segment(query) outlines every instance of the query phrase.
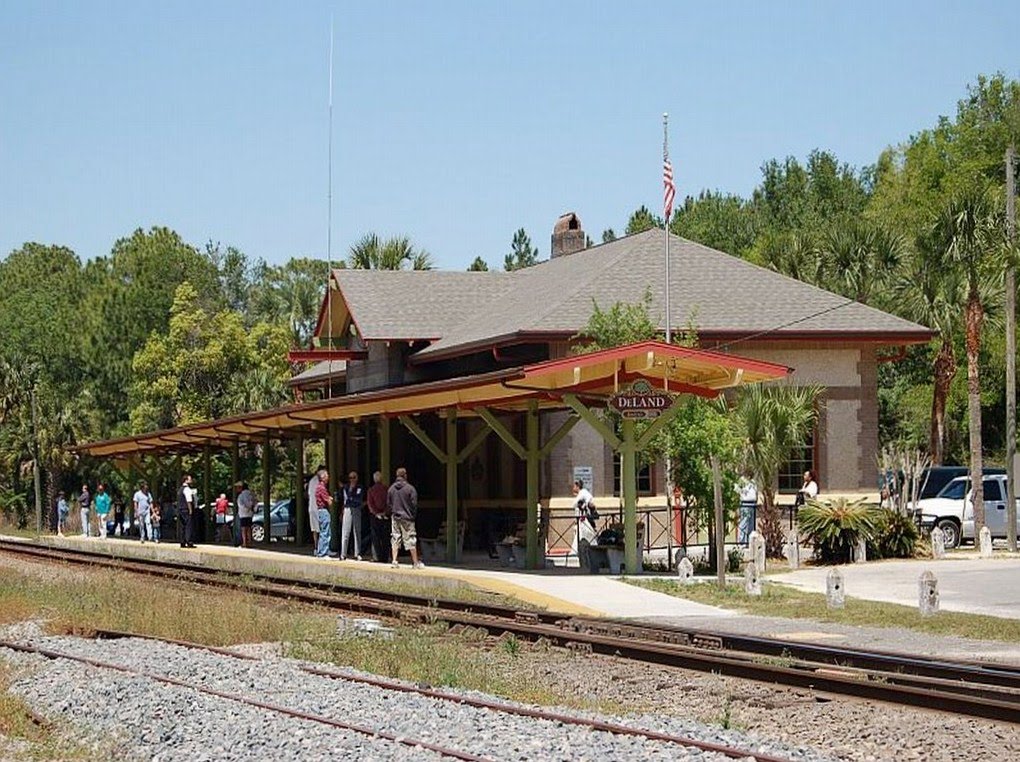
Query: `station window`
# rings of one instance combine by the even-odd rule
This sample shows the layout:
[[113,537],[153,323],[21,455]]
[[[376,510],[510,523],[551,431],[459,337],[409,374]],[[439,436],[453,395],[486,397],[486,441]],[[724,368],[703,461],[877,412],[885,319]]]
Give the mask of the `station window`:
[[[654,487],[654,472],[651,464],[646,464],[639,467],[637,474],[637,494],[640,496],[650,496],[655,494]],[[613,461],[613,492],[614,496],[621,496],[621,467],[619,454],[614,454]]]
[[779,467],[779,492],[784,493],[796,493],[803,484],[803,475],[805,471],[812,470],[817,473],[815,458],[815,432],[811,431],[804,444],[791,451],[790,459]]

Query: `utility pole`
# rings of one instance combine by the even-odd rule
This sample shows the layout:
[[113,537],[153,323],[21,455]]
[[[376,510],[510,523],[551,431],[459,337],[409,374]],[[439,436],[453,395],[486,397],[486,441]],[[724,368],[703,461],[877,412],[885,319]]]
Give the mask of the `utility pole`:
[[1015,203],[1016,199],[1015,176],[1015,151],[1012,145],[1007,148],[1005,156],[1006,174],[1006,235],[1010,249],[1005,278],[1006,344],[1006,463],[1007,475],[1006,518],[1008,551],[1013,552],[1017,551],[1017,515],[1015,479],[1016,431],[1016,282],[1012,248],[1015,238]]
[[43,531],[43,507],[41,491],[41,476],[39,462],[39,453],[38,430],[35,386],[30,391],[31,410],[33,429],[33,476],[35,499],[36,527],[37,534],[41,535]]

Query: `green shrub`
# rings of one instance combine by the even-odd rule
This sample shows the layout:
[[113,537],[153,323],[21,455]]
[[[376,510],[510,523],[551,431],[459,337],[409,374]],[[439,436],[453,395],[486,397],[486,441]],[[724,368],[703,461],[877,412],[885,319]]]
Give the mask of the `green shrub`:
[[868,558],[913,558],[916,553],[920,534],[914,521],[908,516],[892,510],[883,509],[874,535],[868,538],[867,543]]
[[733,547],[727,555],[727,573],[736,573],[740,571],[743,560],[743,549],[740,547]]
[[815,556],[824,563],[845,563],[850,561],[852,552],[861,537],[867,540],[876,536],[878,527],[882,519],[883,509],[876,505],[866,503],[862,500],[850,501],[843,498],[821,501],[810,501],[799,510],[798,519],[800,531],[808,536],[814,545]]

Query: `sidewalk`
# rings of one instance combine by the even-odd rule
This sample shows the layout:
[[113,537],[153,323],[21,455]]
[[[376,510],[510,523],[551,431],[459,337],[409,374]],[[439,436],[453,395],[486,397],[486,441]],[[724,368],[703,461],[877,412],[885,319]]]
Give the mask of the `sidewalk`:
[[[838,567],[843,574],[846,596],[914,607],[918,606],[918,578],[923,571],[930,570],[937,576],[941,609],[945,610],[1015,619],[1020,619],[1020,558],[998,557],[982,559],[970,554],[965,556],[952,554],[941,560],[894,560],[845,565]],[[785,584],[807,591],[825,593],[827,576],[832,567],[812,567],[768,577],[770,582]]]

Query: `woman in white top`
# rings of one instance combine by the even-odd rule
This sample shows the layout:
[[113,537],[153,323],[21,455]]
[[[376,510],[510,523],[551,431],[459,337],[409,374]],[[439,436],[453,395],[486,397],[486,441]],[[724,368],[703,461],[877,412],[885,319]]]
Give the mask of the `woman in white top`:
[[803,476],[803,484],[799,491],[801,494],[804,502],[811,500],[817,497],[819,491],[816,479],[813,470],[807,470]]

